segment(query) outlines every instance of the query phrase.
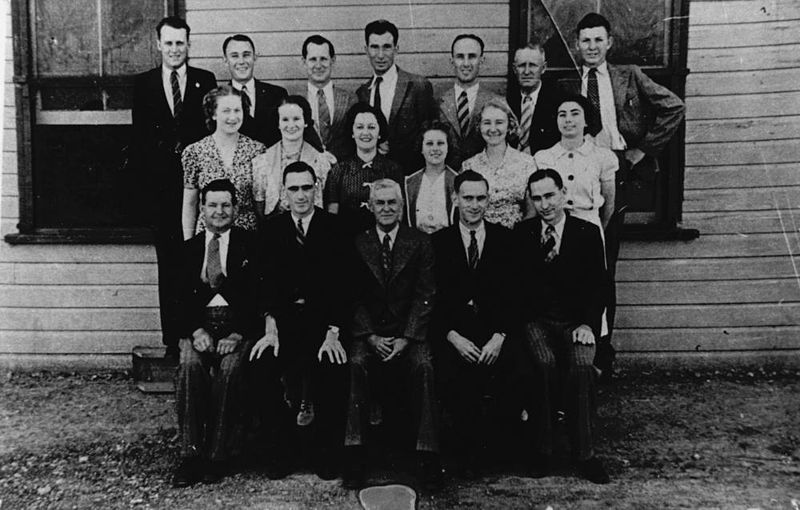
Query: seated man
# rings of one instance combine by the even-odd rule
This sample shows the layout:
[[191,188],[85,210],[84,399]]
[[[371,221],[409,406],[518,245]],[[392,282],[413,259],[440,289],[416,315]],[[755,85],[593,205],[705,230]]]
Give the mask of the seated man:
[[415,448],[419,455],[420,478],[423,483],[435,486],[441,483],[442,475],[438,454],[433,366],[426,337],[435,294],[433,249],[427,235],[401,224],[403,200],[399,184],[391,179],[379,179],[372,184],[369,202],[377,222],[376,226],[360,233],[356,238],[357,257],[353,276],[356,293],[352,342],[349,350],[351,371],[350,394],[345,436],[346,460],[343,483],[347,489],[363,486],[365,473],[365,455],[363,449],[369,400],[376,386],[391,382],[402,384],[402,394],[409,396],[409,408],[413,423]]
[[176,405],[179,425],[180,463],[174,474],[173,486],[184,487],[201,480],[205,483],[215,483],[224,473],[225,463],[236,446],[235,441],[242,435],[233,429],[239,424],[242,367],[249,351],[247,344],[259,334],[259,320],[253,304],[251,264],[254,246],[247,232],[233,227],[236,211],[236,193],[234,185],[229,180],[214,180],[201,189],[201,213],[205,218],[206,231],[184,242],[181,308],[182,327],[179,364],[176,379]]
[[[488,184],[485,178],[476,172],[468,170],[455,177],[454,187],[459,214],[459,223],[437,232],[433,238],[436,260],[437,294],[436,317],[436,347],[436,373],[442,382],[444,403],[452,413],[456,438],[454,446],[459,458],[458,465],[465,477],[475,476],[483,463],[481,452],[488,445],[487,436],[496,431],[497,419],[487,406],[486,397],[491,397],[495,404],[507,403],[509,375],[512,371],[514,352],[508,344],[514,340],[506,337],[512,329],[515,302],[512,295],[514,270],[512,233],[504,227],[483,221],[488,202]],[[507,412],[510,406],[501,406]]]
[[[336,444],[341,447],[344,419],[346,368],[347,355],[340,340],[340,329],[349,311],[346,284],[343,278],[345,236],[340,231],[336,217],[314,206],[317,189],[315,172],[307,163],[300,161],[289,164],[283,171],[283,181],[290,210],[266,221],[259,242],[262,251],[262,278],[259,290],[263,298],[261,308],[265,312],[266,334],[253,347],[250,358],[257,359],[254,369],[261,380],[270,379],[254,389],[265,408],[262,416],[285,422],[276,425],[281,432],[289,431],[294,425],[313,428],[316,472],[323,479],[335,479]],[[259,390],[275,382],[281,376],[287,385],[289,401],[299,411],[292,423],[286,423],[287,417],[291,420],[282,398],[260,398],[265,394]],[[277,438],[282,444],[279,461],[286,467],[273,473],[286,473],[292,446],[288,436]]]
[[[532,474],[535,478],[548,475],[553,445],[552,413],[559,401],[556,395],[565,395],[568,427],[573,453],[584,477],[595,483],[608,483],[609,478],[600,460],[594,456],[592,434],[596,403],[595,371],[593,367],[596,340],[600,332],[605,274],[603,245],[598,226],[571,216],[565,210],[565,191],[562,179],[555,169],[539,169],[528,178],[528,192],[538,216],[522,222],[515,228],[518,247],[523,258],[521,307],[525,325],[526,346],[533,366],[534,381],[527,385],[528,402],[535,443]],[[558,381],[567,385],[559,390]]]

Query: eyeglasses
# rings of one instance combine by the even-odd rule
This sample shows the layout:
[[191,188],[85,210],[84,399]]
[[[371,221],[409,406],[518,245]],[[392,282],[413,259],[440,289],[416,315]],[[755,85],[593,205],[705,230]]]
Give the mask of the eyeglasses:
[[300,191],[308,192],[314,189],[314,185],[307,184],[307,185],[292,186],[288,186],[286,189],[290,192],[294,193]]

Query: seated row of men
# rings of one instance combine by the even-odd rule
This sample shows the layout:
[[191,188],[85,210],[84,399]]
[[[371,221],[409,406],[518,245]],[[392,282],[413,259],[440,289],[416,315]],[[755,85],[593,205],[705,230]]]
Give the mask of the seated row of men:
[[603,306],[604,253],[599,228],[567,214],[563,181],[554,169],[539,169],[529,177],[527,190],[538,216],[520,223],[513,231],[483,220],[488,200],[488,181],[475,171],[464,171],[454,180],[459,222],[431,236],[402,224],[403,196],[397,182],[385,178],[372,183],[369,204],[377,225],[351,238],[341,234],[336,217],[314,206],[316,176],[309,165],[298,161],[286,167],[283,178],[290,210],[267,221],[255,239],[231,225],[236,213],[235,187],[227,179],[210,182],[201,192],[201,209],[208,230],[185,242],[180,353],[176,387],[181,461],[174,474],[175,486],[217,481],[227,469],[229,458],[241,449],[244,426],[257,422],[256,447],[266,446],[267,475],[276,479],[290,472],[295,445],[291,439],[298,429],[313,430],[316,474],[330,480],[341,472],[345,488],[358,488],[367,481],[367,432],[394,408],[408,423],[396,444],[412,444],[417,456],[420,483],[434,487],[441,485],[439,400],[452,419],[457,469],[466,476],[474,475],[483,465],[484,434],[500,416],[527,416],[526,427],[534,449],[526,454],[530,476],[543,477],[550,472],[554,441],[553,416],[565,409],[574,460],[583,476],[596,483],[608,483],[608,475],[593,449],[593,417],[595,410],[595,372],[592,366]]

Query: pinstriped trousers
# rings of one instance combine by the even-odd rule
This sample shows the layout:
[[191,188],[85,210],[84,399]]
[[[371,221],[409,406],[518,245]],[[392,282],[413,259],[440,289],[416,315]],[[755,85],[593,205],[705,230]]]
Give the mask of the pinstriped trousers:
[[526,347],[529,351],[533,364],[528,395],[528,403],[532,425],[534,429],[534,448],[538,454],[552,455],[553,445],[553,411],[562,400],[566,405],[568,430],[574,456],[581,462],[594,456],[592,439],[596,409],[596,389],[593,362],[595,354],[595,345],[585,345],[574,343],[572,333],[577,326],[569,323],[542,319],[528,323],[525,328]]

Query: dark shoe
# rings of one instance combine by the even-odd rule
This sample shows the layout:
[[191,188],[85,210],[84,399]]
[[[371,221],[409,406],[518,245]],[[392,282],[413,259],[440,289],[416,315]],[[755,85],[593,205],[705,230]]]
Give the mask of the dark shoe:
[[314,402],[306,400],[302,400],[301,402],[299,411],[296,418],[296,424],[301,427],[305,427],[310,425],[315,419],[315,415]]
[[332,454],[321,453],[318,457],[315,464],[315,473],[320,479],[327,480],[332,480],[338,477],[338,470]]
[[536,454],[530,462],[529,466],[528,473],[531,478],[543,478],[549,476],[551,463],[551,456],[544,454]]
[[418,472],[418,478],[420,482],[426,489],[435,491],[441,489],[444,481],[444,477],[439,455],[431,452],[425,452],[420,454],[420,458]]
[[269,479],[274,480],[282,479],[289,475],[292,471],[290,463],[285,457],[281,457],[272,459],[267,463],[264,472]]
[[593,457],[580,463],[580,470],[584,478],[596,484],[606,484],[610,482],[610,479],[608,474],[603,466],[602,462],[596,457]]
[[203,468],[202,481],[205,484],[213,484],[218,482],[225,476],[227,469],[227,464],[220,461],[208,461]]
[[342,486],[346,489],[359,489],[363,487],[366,481],[365,472],[365,464],[361,447],[348,447],[345,456],[346,461],[343,469],[342,480]]
[[178,345],[174,344],[175,345],[167,345],[165,351],[164,358],[170,361],[177,362],[180,356],[180,351]]
[[369,424],[372,426],[380,426],[383,422],[383,414],[382,405],[377,402],[371,402],[369,409]]
[[200,480],[200,461],[196,458],[183,458],[173,473],[172,486],[176,488],[181,488],[190,486],[196,483]]

